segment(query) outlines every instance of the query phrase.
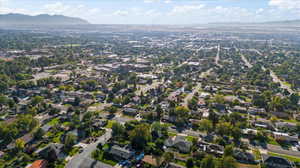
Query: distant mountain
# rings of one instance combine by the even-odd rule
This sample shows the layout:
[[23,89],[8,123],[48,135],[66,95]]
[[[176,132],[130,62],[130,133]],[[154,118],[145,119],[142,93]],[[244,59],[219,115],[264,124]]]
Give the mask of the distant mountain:
[[300,24],[300,20],[286,20],[282,21],[276,21],[260,22],[216,22],[210,23],[208,24],[223,25],[227,24],[236,25],[260,25],[264,24],[263,25],[267,24],[274,25],[286,25],[284,24],[293,25],[298,25]]
[[16,14],[10,13],[12,14],[4,14],[0,15],[0,25],[80,25],[89,24],[88,22],[82,19],[73,17],[69,17],[61,15],[52,15],[44,14],[33,16],[20,14]]
[[300,24],[300,20],[287,20],[283,21],[277,21],[265,22],[262,24]]

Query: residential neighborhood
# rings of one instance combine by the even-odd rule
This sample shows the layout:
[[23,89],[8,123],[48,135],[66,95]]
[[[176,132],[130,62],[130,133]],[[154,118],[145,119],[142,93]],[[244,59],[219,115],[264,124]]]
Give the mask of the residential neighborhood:
[[76,26],[72,29],[50,30],[41,26],[34,31],[0,29],[0,168],[118,168],[156,168],[293,168],[300,167],[300,94],[299,72],[300,40],[298,36],[286,32],[278,27],[268,31],[259,26],[252,29],[245,27],[231,31],[225,28],[170,28],[162,26],[153,31],[151,28],[116,25],[109,29],[100,27],[94,31]]

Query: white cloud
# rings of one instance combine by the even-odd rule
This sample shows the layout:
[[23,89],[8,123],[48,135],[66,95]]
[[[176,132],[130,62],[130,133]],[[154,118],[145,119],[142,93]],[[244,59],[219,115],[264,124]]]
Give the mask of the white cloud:
[[46,10],[48,14],[63,14],[67,12],[69,12],[69,10],[72,10],[70,6],[65,5],[61,2],[55,2],[57,3],[47,4],[44,6],[45,12]]
[[173,15],[182,14],[188,13],[194,11],[198,11],[196,10],[202,9],[206,6],[202,4],[198,4],[200,5],[188,5],[178,6],[174,6],[173,8],[169,13],[169,15]]
[[101,11],[97,8],[89,8],[82,4],[72,5],[68,5],[61,2],[54,2],[56,3],[52,3],[44,5],[40,11],[40,13],[55,14],[69,16],[73,17],[77,17],[88,18],[96,14]]
[[279,7],[277,8],[284,9],[300,9],[300,1],[298,0],[270,0],[269,3],[270,6]]
[[160,2],[160,0],[144,0],[144,3],[153,3]]
[[128,16],[129,15],[129,11],[123,10],[118,10],[114,12],[113,15],[120,16]]
[[173,2],[171,1],[173,0],[144,0],[144,3],[154,3],[163,2],[168,4]]

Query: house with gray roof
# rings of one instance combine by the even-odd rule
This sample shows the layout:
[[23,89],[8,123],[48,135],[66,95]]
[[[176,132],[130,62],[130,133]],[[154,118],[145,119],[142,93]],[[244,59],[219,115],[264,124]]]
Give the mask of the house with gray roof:
[[173,136],[175,137],[171,137],[166,140],[165,139],[164,145],[167,147],[173,147],[180,151],[180,152],[185,153],[189,153],[191,149],[192,145],[192,142],[186,140],[184,136]]

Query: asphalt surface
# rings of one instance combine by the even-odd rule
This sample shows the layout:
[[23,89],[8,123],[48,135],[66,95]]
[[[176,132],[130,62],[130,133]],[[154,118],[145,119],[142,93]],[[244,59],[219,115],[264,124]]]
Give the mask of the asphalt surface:
[[66,168],[80,168],[79,166],[86,158],[90,158],[91,153],[97,148],[98,143],[105,144],[111,137],[112,130],[110,129],[106,129],[106,133],[97,139],[97,141],[93,143],[87,145],[87,147],[83,149],[83,152],[74,156],[71,160],[67,163]]
[[268,144],[268,145],[267,147],[269,152],[277,153],[279,154],[288,155],[296,157],[299,157],[300,159],[300,152],[298,151],[286,150],[284,149],[279,146]]

